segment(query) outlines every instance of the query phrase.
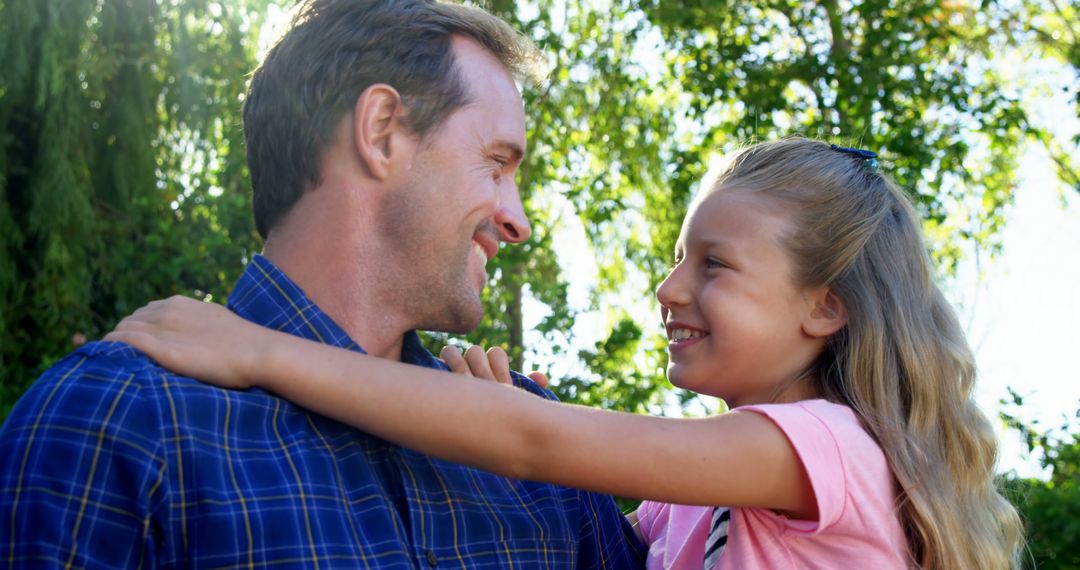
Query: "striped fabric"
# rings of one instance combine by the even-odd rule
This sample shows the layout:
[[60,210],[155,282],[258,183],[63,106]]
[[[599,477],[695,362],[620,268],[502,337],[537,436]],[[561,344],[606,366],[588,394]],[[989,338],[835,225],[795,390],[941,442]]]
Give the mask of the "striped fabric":
[[[411,452],[307,411],[263,391],[224,391],[166,371],[130,347],[116,343],[90,343],[48,370],[18,403],[0,430],[0,568],[80,567],[317,568],[631,568],[643,565],[643,549],[610,498],[565,488],[511,480]],[[238,314],[261,325],[336,346],[361,350],[271,262],[257,255],[237,285],[228,305]],[[402,355],[405,361],[429,367],[442,367],[410,332]],[[541,393],[531,382],[516,377],[528,390]]]
[[718,562],[724,550],[728,536],[728,528],[731,515],[731,510],[726,507],[714,507],[710,522],[710,529],[706,540],[705,547],[704,570],[712,570]]

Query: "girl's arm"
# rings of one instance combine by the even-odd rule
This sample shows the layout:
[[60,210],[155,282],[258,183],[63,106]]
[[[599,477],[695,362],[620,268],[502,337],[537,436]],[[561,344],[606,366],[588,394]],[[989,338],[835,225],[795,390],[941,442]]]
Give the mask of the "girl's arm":
[[130,343],[174,371],[225,387],[261,386],[305,407],[391,441],[443,459],[466,464],[512,478],[547,482],[610,494],[684,504],[764,507],[805,519],[817,518],[809,479],[786,437],[770,420],[752,412],[733,412],[701,419],[675,419],[622,413],[548,401],[504,385],[365,355],[312,342],[251,324],[219,306],[179,297],[146,306],[120,324],[106,339]]

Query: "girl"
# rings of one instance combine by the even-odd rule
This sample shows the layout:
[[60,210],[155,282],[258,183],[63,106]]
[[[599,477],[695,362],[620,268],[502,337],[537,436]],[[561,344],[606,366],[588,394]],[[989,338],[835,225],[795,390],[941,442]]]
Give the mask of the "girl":
[[[173,370],[226,387],[262,387],[318,412],[425,453],[510,476],[648,499],[630,519],[649,545],[649,568],[900,568],[985,569],[1013,567],[1020,538],[1018,515],[994,486],[995,439],[989,423],[971,399],[975,363],[954,314],[936,286],[914,211],[899,189],[876,169],[872,154],[801,138],[749,147],[732,155],[692,203],[678,240],[673,270],[656,292],[670,343],[669,377],[674,385],[725,399],[732,411],[704,419],[670,419],[604,411],[546,401],[506,387],[327,347],[255,326],[217,306],[181,298],[153,303],[122,322],[107,339],[128,342]],[[471,354],[472,371],[488,377],[506,377],[505,364],[490,365]]]

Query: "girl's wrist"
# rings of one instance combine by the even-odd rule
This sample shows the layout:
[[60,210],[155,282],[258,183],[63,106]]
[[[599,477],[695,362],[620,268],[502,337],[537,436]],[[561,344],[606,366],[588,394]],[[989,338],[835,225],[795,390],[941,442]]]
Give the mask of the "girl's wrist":
[[239,371],[240,377],[245,387],[259,387],[274,392],[274,371],[278,369],[279,364],[275,362],[276,356],[280,351],[274,350],[277,332],[258,326],[259,331],[249,344],[250,349],[243,360]]

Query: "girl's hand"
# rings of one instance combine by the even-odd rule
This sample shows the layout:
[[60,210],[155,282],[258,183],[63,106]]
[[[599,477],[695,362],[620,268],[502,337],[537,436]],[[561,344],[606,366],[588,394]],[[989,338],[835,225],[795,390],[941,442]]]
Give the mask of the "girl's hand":
[[258,363],[266,352],[262,346],[273,341],[272,332],[240,318],[221,305],[203,302],[182,296],[174,296],[165,300],[153,301],[121,321],[113,332],[106,335],[105,340],[121,342],[131,345],[147,354],[161,365],[179,374],[227,388],[246,388],[252,385]]
[[[449,367],[452,372],[494,381],[508,385],[513,385],[508,357],[505,351],[499,347],[492,347],[485,353],[479,345],[474,345],[467,349],[464,356],[457,347],[447,345],[441,350],[440,357]],[[535,371],[527,375],[535,382],[543,388],[547,387],[548,379],[543,373]]]
[[499,347],[493,347],[486,352],[478,345],[470,346],[463,355],[457,347],[447,344],[440,353],[440,357],[448,366],[452,372],[498,382],[509,385],[513,384],[509,366],[509,360],[505,351]]

